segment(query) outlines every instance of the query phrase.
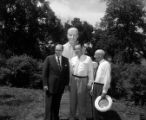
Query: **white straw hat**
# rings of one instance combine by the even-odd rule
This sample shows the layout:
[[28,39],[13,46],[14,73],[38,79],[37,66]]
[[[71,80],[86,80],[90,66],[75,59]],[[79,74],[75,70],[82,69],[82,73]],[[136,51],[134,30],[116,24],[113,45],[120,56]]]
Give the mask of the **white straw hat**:
[[105,99],[101,99],[101,96],[98,96],[95,100],[95,108],[99,111],[104,112],[108,111],[111,107],[113,102],[112,103],[112,99],[108,94],[107,96],[106,94]]

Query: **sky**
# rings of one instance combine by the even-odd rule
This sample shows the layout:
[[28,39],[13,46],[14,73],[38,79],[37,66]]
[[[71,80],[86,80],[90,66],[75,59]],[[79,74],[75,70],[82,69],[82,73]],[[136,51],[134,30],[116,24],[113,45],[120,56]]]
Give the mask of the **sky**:
[[87,21],[88,23],[93,25],[93,26],[97,23],[95,22],[100,22],[100,20],[104,15],[106,8],[106,3],[102,1],[105,1],[103,0],[49,0],[50,2],[50,6],[55,13],[57,17],[58,17],[64,22],[68,21],[66,20],[71,20],[76,17],[83,21]]

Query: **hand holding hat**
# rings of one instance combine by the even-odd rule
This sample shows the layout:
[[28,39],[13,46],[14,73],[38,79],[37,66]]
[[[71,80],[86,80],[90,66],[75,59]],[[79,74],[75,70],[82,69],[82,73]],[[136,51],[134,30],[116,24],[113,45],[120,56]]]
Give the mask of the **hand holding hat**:
[[[95,108],[100,111],[102,112],[106,112],[107,111],[111,108],[112,104],[112,100],[110,96],[108,95],[107,95],[103,94],[102,96],[98,96],[95,100]],[[105,95],[105,97],[103,96]]]

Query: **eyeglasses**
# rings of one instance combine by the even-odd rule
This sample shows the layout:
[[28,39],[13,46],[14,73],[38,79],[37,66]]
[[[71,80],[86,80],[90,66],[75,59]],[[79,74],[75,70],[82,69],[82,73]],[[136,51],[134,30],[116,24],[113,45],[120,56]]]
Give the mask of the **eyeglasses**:
[[81,51],[81,49],[73,49],[76,51]]
[[56,51],[64,51],[62,50],[57,50],[59,49],[55,50]]

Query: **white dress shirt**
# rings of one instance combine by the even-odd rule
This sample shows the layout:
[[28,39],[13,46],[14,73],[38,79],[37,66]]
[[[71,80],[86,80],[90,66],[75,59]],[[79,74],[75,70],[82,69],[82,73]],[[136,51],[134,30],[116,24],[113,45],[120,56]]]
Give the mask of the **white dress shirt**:
[[63,45],[64,49],[62,55],[70,60],[72,57],[76,56],[75,51],[74,51],[72,46],[71,46],[69,42],[67,42],[67,43]]
[[111,66],[109,62],[103,59],[103,61],[102,59],[99,63],[99,66],[96,73],[95,83],[99,83],[103,84],[103,88],[102,93],[107,93],[108,89],[110,88],[111,76]]
[[94,79],[95,77],[98,66],[98,63],[94,61],[92,62],[93,66],[93,68],[94,72],[93,70],[94,75]]
[[82,55],[80,58],[77,56],[73,57],[70,62],[71,66],[71,70],[73,75],[82,76],[88,76],[89,82],[93,82],[94,78],[93,80],[93,65],[92,61],[90,57],[86,55]]

